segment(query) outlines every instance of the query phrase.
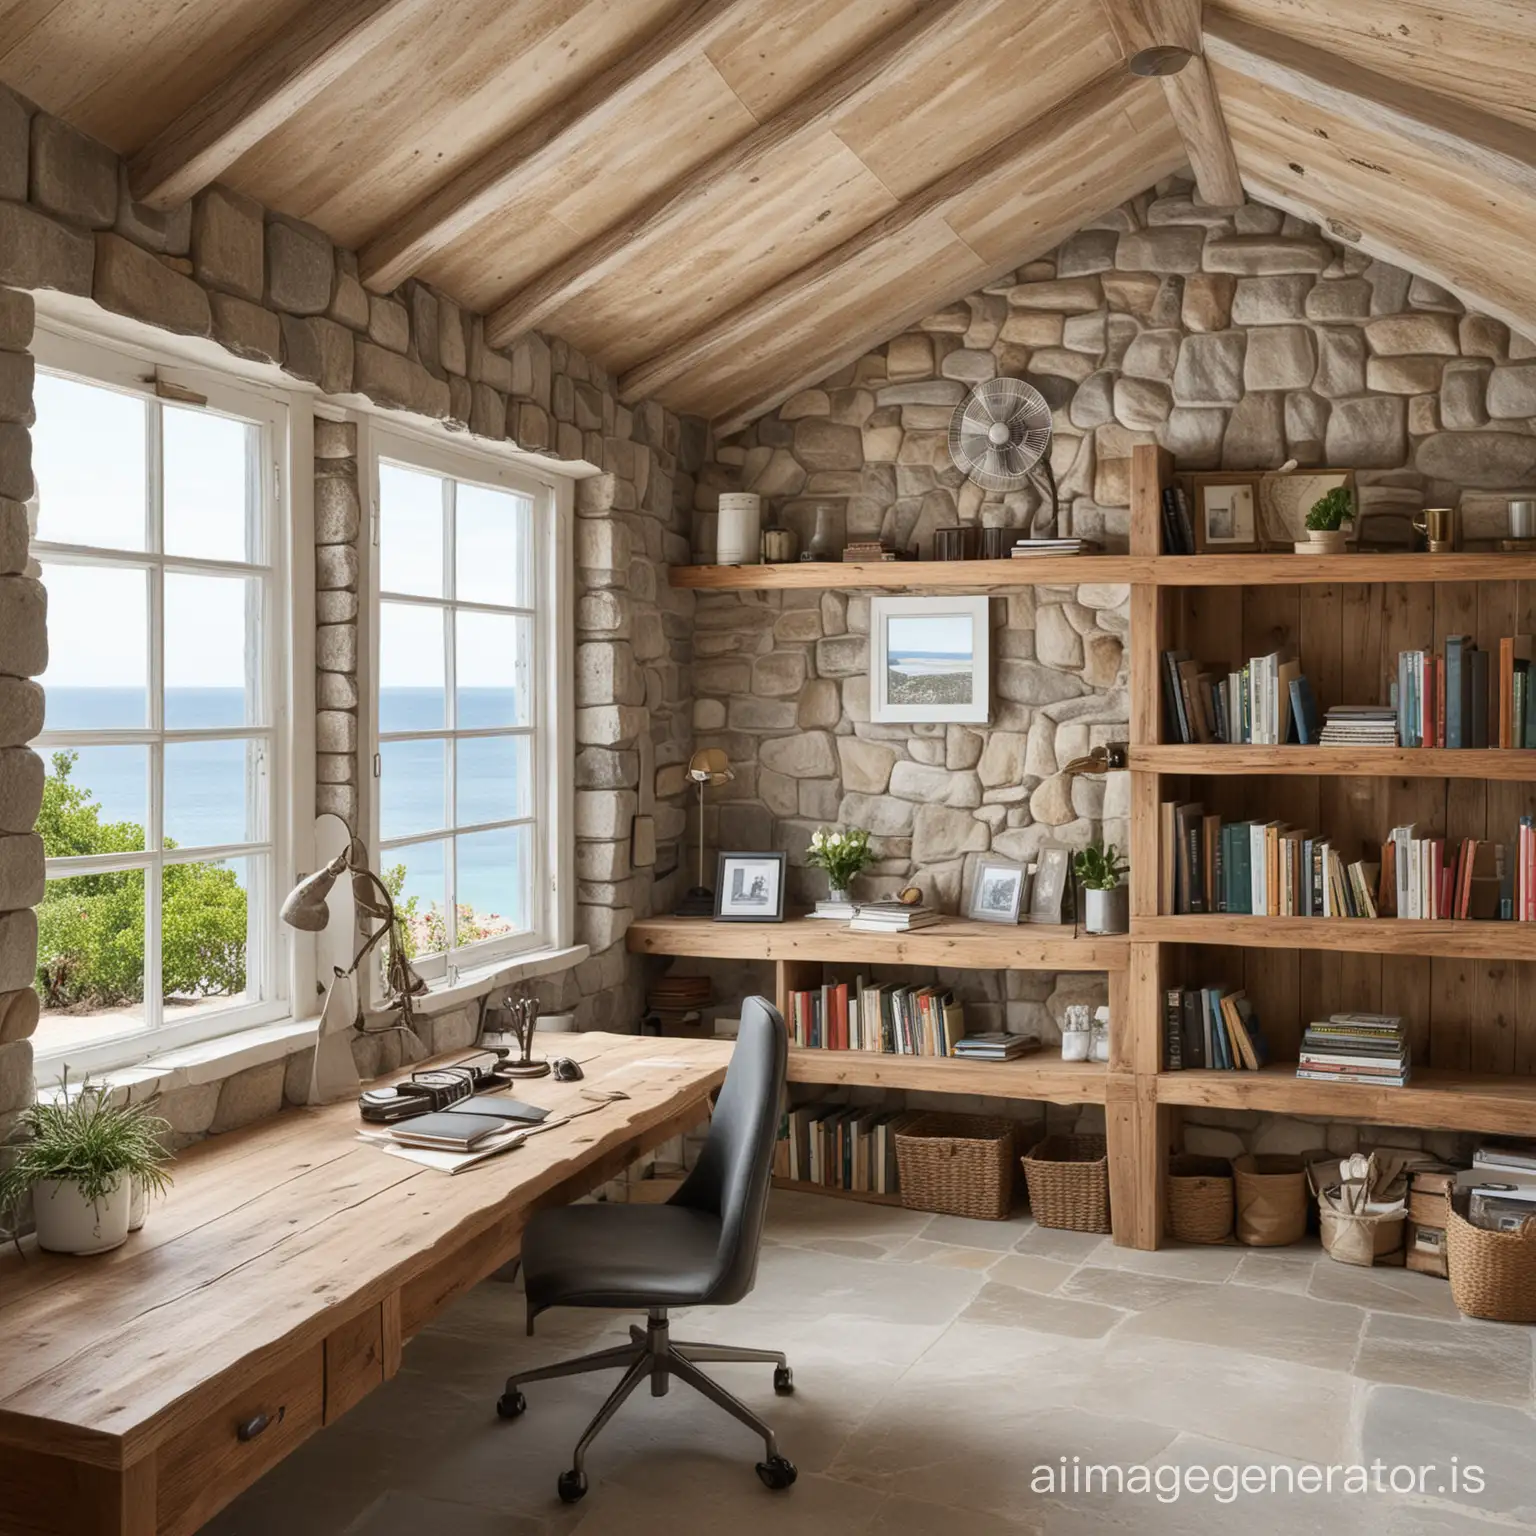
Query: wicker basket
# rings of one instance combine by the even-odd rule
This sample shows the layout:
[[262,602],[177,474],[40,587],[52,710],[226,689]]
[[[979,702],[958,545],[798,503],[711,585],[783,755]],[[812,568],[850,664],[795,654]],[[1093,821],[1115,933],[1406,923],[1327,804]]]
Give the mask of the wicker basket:
[[1167,1187],[1167,1219],[1169,1235],[1177,1241],[1198,1244],[1222,1243],[1232,1235],[1234,1215],[1234,1184],[1231,1163],[1227,1158],[1181,1153],[1171,1158]]
[[1305,1236],[1310,1200],[1303,1158],[1287,1154],[1244,1154],[1233,1161],[1235,1187],[1236,1233],[1239,1242],[1251,1246],[1282,1246],[1300,1241]]
[[1499,1232],[1475,1227],[1454,1206],[1450,1212],[1446,1232],[1450,1287],[1455,1305],[1466,1316],[1498,1322],[1536,1324],[1536,1217],[1527,1218],[1520,1232]]
[[1109,1185],[1106,1140],[1103,1136],[1083,1135],[1048,1136],[1025,1154],[1022,1163],[1028,1187],[1031,1210],[1037,1223],[1046,1227],[1096,1233],[1110,1233]]
[[1000,1220],[1008,1218],[1012,1206],[1016,1123],[1009,1119],[968,1115],[930,1113],[918,1115],[896,1128],[895,1136],[901,1197],[905,1208],[979,1219]]

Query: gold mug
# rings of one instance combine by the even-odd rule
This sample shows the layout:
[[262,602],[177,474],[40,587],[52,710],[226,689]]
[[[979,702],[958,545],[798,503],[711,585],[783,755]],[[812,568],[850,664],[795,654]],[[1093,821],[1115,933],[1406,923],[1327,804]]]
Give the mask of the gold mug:
[[1455,507],[1435,507],[1424,509],[1422,513],[1412,519],[1412,527],[1425,538],[1428,553],[1451,553],[1460,545],[1460,522],[1459,509]]

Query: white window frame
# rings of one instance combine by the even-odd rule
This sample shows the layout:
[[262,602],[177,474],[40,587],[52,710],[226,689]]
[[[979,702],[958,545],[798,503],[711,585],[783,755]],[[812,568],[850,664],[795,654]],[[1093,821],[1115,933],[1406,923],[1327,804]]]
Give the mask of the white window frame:
[[[412,961],[433,992],[491,975],[508,961],[569,948],[575,928],[573,800],[569,764],[574,761],[572,550],[573,487],[565,477],[541,474],[523,460],[474,445],[444,442],[370,417],[360,426],[359,453],[367,484],[369,527],[364,552],[368,600],[359,617],[365,631],[358,648],[365,672],[359,679],[365,790],[362,818],[373,867],[383,872],[396,848],[442,840],[451,872],[457,827],[448,826],[383,842],[380,837],[379,618],[381,601],[416,603],[429,607],[529,614],[533,621],[533,708],[530,726],[534,780],[531,817],[535,855],[532,896],[536,907],[530,931],[453,947],[443,953]],[[532,502],[532,608],[493,607],[446,596],[434,598],[381,592],[379,554],[381,461],[524,496]],[[420,732],[385,733],[382,739],[447,738],[504,733],[445,727]],[[444,523],[444,585],[451,595],[455,576],[451,531]],[[456,792],[452,759],[445,766],[449,804]],[[379,979],[371,976],[371,997],[380,1000]],[[455,679],[448,673],[444,683],[451,699]]]
[[[299,800],[312,805],[312,792],[300,793],[293,772],[297,752],[306,752],[312,764],[313,727],[301,733],[309,746],[294,741],[292,691],[296,664],[308,665],[313,643],[294,645],[296,625],[314,622],[295,611],[305,605],[293,588],[291,465],[299,429],[309,438],[309,417],[285,394],[188,367],[153,349],[121,346],[39,326],[32,348],[39,369],[159,404],[193,405],[202,396],[210,410],[254,423],[262,433],[255,487],[260,499],[262,558],[253,564],[166,554],[163,549],[121,550],[32,541],[32,556],[39,561],[142,569],[149,572],[149,722],[143,727],[75,731],[45,730],[32,745],[42,755],[75,745],[144,745],[150,757],[146,834],[149,849],[142,853],[47,860],[49,880],[125,868],[145,869],[145,1025],[116,1036],[77,1046],[51,1044],[37,1055],[38,1080],[54,1082],[66,1066],[73,1075],[133,1066],[146,1058],[290,1017],[300,975],[314,972],[312,948],[301,950],[277,917],[277,906],[294,881],[298,863],[295,828]],[[167,572],[261,578],[264,590],[261,614],[266,725],[167,731],[163,721],[163,590]],[[247,980],[259,969],[260,1001],[209,1010],[185,1021],[165,1023],[161,993],[160,871],[168,864],[250,856],[266,859],[266,877],[247,886],[251,910],[267,913],[257,954],[247,953]],[[164,746],[181,741],[254,738],[267,740],[268,821],[266,841],[187,851],[163,849]],[[146,547],[157,542],[163,522],[158,456],[152,452],[146,464],[150,495]]]

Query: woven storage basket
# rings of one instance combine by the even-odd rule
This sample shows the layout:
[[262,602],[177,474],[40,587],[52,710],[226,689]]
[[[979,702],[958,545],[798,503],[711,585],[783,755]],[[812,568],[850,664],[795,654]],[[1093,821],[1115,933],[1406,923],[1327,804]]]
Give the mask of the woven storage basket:
[[1227,1158],[1180,1153],[1170,1160],[1167,1188],[1167,1218],[1169,1235],[1177,1241],[1200,1244],[1221,1243],[1232,1235],[1234,1215],[1234,1185],[1231,1164]]
[[1104,1234],[1111,1231],[1106,1139],[1098,1135],[1059,1135],[1046,1137],[1026,1154],[1022,1161],[1028,1188],[1031,1211],[1037,1223],[1047,1227]]
[[895,1133],[900,1190],[903,1205],[910,1209],[988,1220],[1007,1219],[1012,1204],[1015,1151],[1015,1122],[1002,1118],[928,1112],[899,1125]]
[[1237,1241],[1252,1246],[1282,1246],[1300,1241],[1305,1236],[1310,1199],[1303,1158],[1287,1154],[1243,1155],[1233,1161]]
[[1446,1232],[1450,1287],[1455,1304],[1464,1315],[1485,1320],[1525,1324],[1536,1323],[1536,1217],[1527,1218],[1520,1232],[1489,1231],[1473,1225],[1454,1206],[1450,1212]]

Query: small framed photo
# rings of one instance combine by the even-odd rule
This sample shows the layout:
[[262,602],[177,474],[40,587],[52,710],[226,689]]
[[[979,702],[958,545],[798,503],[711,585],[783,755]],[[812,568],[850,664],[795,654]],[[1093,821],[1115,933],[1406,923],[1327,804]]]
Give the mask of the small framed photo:
[[973,881],[968,916],[973,920],[1007,924],[1018,924],[1028,878],[1027,870],[1021,865],[998,859],[984,859],[977,862]]
[[1260,517],[1261,474],[1223,472],[1194,477],[1195,511],[1193,532],[1196,554],[1253,552],[1261,549],[1263,541]]
[[715,919],[723,921],[781,922],[784,916],[786,853],[723,853],[719,854],[716,889]]
[[990,715],[990,604],[987,596],[948,596],[926,597],[878,596],[871,598],[870,681],[870,712],[874,722],[987,722]]
[[1040,848],[1030,901],[1028,919],[1031,924],[1061,925],[1064,919],[1065,902],[1070,878],[1071,852],[1066,846],[1052,845]]

